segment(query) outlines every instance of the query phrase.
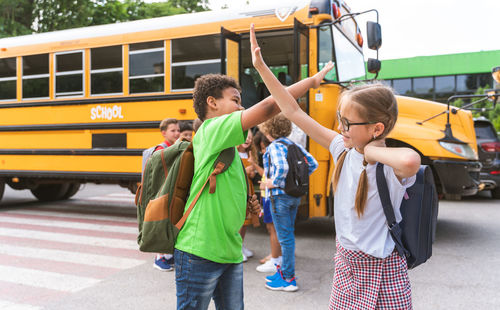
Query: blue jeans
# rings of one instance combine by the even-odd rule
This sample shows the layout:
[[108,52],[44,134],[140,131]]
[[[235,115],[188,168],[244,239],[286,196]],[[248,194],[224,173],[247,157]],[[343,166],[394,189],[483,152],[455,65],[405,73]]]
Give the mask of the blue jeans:
[[175,267],[177,305],[177,309],[207,309],[212,298],[213,298],[217,310],[223,310],[244,309],[243,294],[243,267],[242,263],[234,264],[222,264],[207,260],[192,254],[175,249],[174,253]]
[[300,197],[298,198],[285,194],[281,194],[271,197],[272,204],[271,211],[273,221],[282,252],[282,263],[281,270],[284,277],[288,279],[295,277],[295,238],[294,234],[295,222],[298,207],[300,203]]

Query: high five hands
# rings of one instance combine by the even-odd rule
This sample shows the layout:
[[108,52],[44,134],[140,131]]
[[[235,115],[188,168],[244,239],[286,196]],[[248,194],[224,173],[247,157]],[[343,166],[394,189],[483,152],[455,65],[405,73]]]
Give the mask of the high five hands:
[[[266,65],[263,59],[260,48],[257,41],[255,33],[255,28],[253,22],[250,27],[250,46],[253,66],[260,72]],[[313,88],[318,88],[326,75],[330,70],[334,68],[334,65],[332,61],[329,61],[323,68],[312,77],[313,81]]]

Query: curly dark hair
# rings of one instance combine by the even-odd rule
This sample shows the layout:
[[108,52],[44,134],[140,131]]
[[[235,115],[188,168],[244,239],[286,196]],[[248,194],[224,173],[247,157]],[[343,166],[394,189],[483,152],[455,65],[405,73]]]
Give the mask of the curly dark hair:
[[222,92],[227,88],[232,87],[236,89],[241,93],[241,89],[239,85],[236,80],[231,77],[225,75],[219,74],[207,74],[200,77],[196,80],[194,89],[193,94],[193,106],[197,115],[200,120],[204,121],[206,116],[207,108],[207,98],[211,96],[217,99],[222,98]]
[[292,125],[290,120],[285,117],[282,113],[281,113],[266,121],[259,126],[259,128],[263,133],[268,135],[275,139],[282,137],[286,137],[290,135],[292,130]]

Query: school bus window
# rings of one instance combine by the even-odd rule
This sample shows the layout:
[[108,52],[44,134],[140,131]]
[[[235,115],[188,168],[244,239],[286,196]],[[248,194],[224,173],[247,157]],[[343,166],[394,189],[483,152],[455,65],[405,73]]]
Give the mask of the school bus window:
[[160,92],[164,91],[164,41],[154,41],[156,42],[151,42],[132,44],[130,45],[129,58],[129,73],[130,93],[139,93]]
[[13,58],[8,58],[0,59],[0,100],[9,100],[16,99],[16,79],[17,81],[16,72],[16,57],[11,57]]
[[24,99],[45,98],[49,98],[49,54],[39,54],[41,55],[24,56],[22,59],[23,74],[22,79],[22,96]]
[[[324,26],[319,28],[318,29],[318,70],[320,70],[330,61],[334,61],[333,39],[332,34],[331,26]],[[337,81],[337,77],[336,70],[332,70],[325,76],[325,80],[330,81]]]
[[56,90],[56,97],[75,96],[83,96],[84,83],[83,74],[83,51],[71,52],[67,52],[56,54],[55,58],[56,74],[55,88]]
[[172,40],[171,48],[172,52],[171,77],[173,90],[191,90],[194,86],[194,81],[200,76],[209,73],[220,73],[220,35],[210,35],[206,36],[202,36],[189,38],[177,39]]
[[123,68],[122,67],[122,45],[108,47],[96,48],[91,49],[91,82],[90,86],[91,90],[91,94],[95,95],[108,94],[121,94],[123,90],[122,83]]

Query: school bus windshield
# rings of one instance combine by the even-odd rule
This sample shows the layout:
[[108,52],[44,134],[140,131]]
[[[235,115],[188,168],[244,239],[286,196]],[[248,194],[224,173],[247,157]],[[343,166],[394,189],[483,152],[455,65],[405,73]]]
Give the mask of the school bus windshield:
[[355,79],[365,79],[365,73],[364,58],[362,53],[352,42],[347,39],[345,35],[338,30],[336,26],[332,26],[335,52],[338,77],[340,81],[347,81]]
[[365,73],[364,58],[361,50],[354,45],[346,36],[343,32],[342,32],[334,25],[327,25],[319,27],[318,32],[319,49],[318,50],[318,69],[321,70],[326,63],[334,58],[337,70],[333,70],[327,74],[326,79],[330,81],[346,81],[365,78]]

